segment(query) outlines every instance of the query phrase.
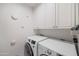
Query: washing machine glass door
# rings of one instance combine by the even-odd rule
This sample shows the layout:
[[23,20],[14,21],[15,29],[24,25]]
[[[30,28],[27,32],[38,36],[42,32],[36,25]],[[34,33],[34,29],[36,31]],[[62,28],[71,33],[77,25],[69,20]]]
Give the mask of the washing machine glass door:
[[34,56],[33,51],[30,44],[27,42],[26,42],[24,51],[24,55],[27,56]]

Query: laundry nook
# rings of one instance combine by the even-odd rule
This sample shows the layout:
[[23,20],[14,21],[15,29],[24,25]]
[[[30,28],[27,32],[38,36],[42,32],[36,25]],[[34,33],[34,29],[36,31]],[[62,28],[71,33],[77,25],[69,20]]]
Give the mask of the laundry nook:
[[0,56],[79,56],[79,3],[0,3]]

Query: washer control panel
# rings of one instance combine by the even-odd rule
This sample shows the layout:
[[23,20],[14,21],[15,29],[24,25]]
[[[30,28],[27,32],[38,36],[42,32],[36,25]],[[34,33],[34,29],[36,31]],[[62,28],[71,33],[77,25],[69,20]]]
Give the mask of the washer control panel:
[[35,44],[37,42],[33,40],[32,39],[31,44]]
[[48,55],[51,55],[52,53],[52,51],[48,49],[47,51],[46,51]]
[[28,40],[29,42],[34,45],[36,44],[36,41],[29,39]]

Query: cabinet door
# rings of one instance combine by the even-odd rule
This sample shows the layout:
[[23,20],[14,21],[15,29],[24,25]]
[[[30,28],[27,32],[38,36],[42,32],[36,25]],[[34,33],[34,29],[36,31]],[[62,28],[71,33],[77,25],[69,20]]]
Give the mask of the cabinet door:
[[55,24],[55,4],[51,3],[46,3],[39,5],[34,11],[34,18],[36,25],[37,28],[42,29],[49,29],[53,28],[53,27]]
[[35,25],[34,24],[35,27],[33,28],[40,29],[44,27],[44,19],[45,11],[44,13],[45,7],[45,5],[43,4],[41,4],[33,10],[33,21]]
[[75,4],[76,8],[75,6],[76,13],[76,17],[75,21],[76,25],[79,25],[79,4],[77,3]]
[[59,3],[57,4],[56,5],[56,24],[58,28],[72,28],[70,27],[74,26],[74,18],[75,20],[74,16],[75,11],[74,13],[75,10],[74,9],[74,4],[70,3]]
[[44,28],[48,29],[52,29],[55,25],[55,4],[53,3],[47,3],[46,5],[45,3],[45,8],[44,13],[45,11],[44,20]]

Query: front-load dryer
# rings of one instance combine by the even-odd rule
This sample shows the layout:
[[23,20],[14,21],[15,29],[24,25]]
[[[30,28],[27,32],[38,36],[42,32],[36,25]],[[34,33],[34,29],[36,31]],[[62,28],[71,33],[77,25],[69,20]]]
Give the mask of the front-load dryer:
[[47,39],[47,37],[35,35],[27,37],[26,41],[25,42],[24,55],[25,56],[37,56],[38,52],[37,49],[38,51],[38,42],[42,41],[46,39]]
[[72,43],[65,42],[55,39],[47,39],[38,43],[38,56],[77,56],[77,55],[74,44]]

